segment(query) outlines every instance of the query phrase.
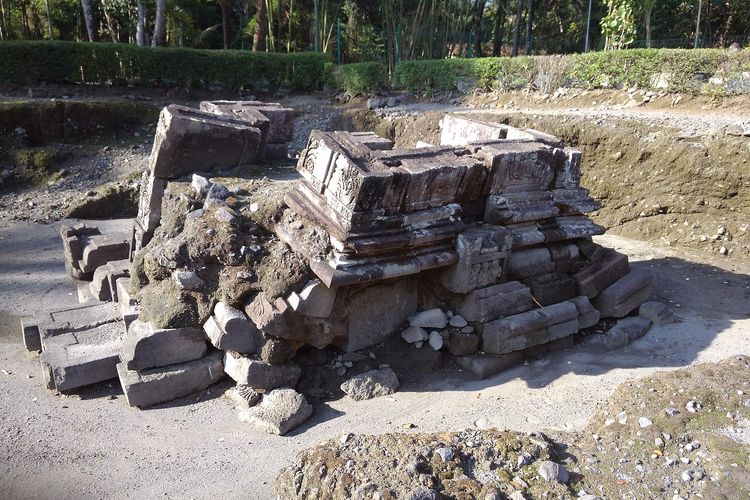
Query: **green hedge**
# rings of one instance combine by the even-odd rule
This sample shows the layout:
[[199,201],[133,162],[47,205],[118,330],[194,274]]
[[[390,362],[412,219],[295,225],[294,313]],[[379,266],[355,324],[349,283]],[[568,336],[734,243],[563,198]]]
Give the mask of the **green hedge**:
[[387,69],[384,64],[377,62],[364,62],[343,65],[336,67],[334,74],[337,87],[351,95],[366,93],[371,93],[385,87],[387,80]]
[[719,75],[725,78],[724,91],[730,93],[750,93],[750,79],[741,73],[750,70],[750,51],[729,51],[721,49],[632,49],[619,51],[594,52],[564,56],[548,56],[429,60],[398,62],[394,78],[399,87],[417,93],[430,93],[455,90],[467,91],[476,88],[487,90],[505,90],[528,87],[550,92],[561,86],[592,88],[637,85],[642,88],[650,88],[658,83],[673,91],[703,91],[707,76]]
[[329,57],[321,53],[260,53],[232,50],[201,50],[181,48],[143,47],[124,44],[60,42],[56,41],[22,42],[0,42],[0,83],[28,84],[41,82],[54,83],[200,87],[219,87],[225,89],[272,90],[281,86],[288,86],[295,90],[308,90],[321,88],[325,77],[324,66]]

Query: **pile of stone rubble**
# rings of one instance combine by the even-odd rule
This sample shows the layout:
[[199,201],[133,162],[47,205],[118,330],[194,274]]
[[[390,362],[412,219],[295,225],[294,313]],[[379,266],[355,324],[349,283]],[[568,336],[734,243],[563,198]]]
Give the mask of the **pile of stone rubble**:
[[[580,336],[580,331],[596,325],[602,318],[622,318],[638,308],[651,294],[651,275],[630,269],[626,256],[598,245],[590,238],[605,231],[584,215],[599,206],[580,185],[580,152],[543,133],[446,115],[441,123],[441,145],[401,150],[372,133],[313,131],[297,163],[298,178],[286,182],[277,200],[236,179],[211,176],[220,172],[242,172],[245,165],[285,157],[293,129],[294,111],[276,104],[222,101],[201,103],[200,110],[168,105],[161,113],[148,170],[144,173],[138,217],[123,231],[104,235],[95,227],[82,224],[61,227],[67,269],[81,284],[83,305],[22,320],[23,339],[29,351],[41,351],[40,360],[49,388],[64,392],[117,377],[130,406],[147,407],[194,393],[228,376],[237,383],[232,396],[243,408],[240,418],[266,431],[282,434],[304,421],[313,411],[305,396],[295,391],[302,371],[295,357],[301,349],[331,347],[353,354],[398,336],[417,347],[430,346],[481,378],[523,361],[523,357],[573,345],[578,337],[608,349],[645,333],[651,321],[642,317],[629,318],[624,333]],[[400,386],[396,374],[385,364],[344,382],[341,389],[356,400],[393,393]],[[650,311],[655,319],[667,311]],[[260,215],[270,202],[271,214]]]

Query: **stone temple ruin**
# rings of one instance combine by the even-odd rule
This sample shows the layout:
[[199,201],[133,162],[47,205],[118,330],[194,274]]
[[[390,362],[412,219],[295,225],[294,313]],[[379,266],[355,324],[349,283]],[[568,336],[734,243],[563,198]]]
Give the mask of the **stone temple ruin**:
[[[461,367],[482,378],[519,363],[527,356],[583,342],[606,349],[645,333],[651,322],[636,316],[618,332],[596,333],[589,329],[603,318],[622,318],[638,308],[651,294],[651,275],[630,269],[626,256],[591,241],[605,230],[584,215],[600,207],[580,185],[581,153],[547,134],[447,114],[441,122],[441,145],[395,150],[391,141],[369,133],[313,131],[297,163],[297,178],[278,182],[280,192],[212,174],[243,172],[247,164],[287,157],[287,145],[292,136],[294,111],[276,104],[220,101],[201,103],[200,110],[171,105],[161,112],[148,170],[143,176],[139,215],[126,232],[105,234],[84,224],[60,228],[68,271],[83,286],[89,301],[76,308],[49,312],[21,322],[26,348],[41,352],[40,361],[49,388],[64,392],[117,377],[130,406],[147,407],[198,392],[228,375],[237,385],[231,394],[242,407],[240,418],[269,432],[283,434],[309,417],[313,408],[296,389],[302,371],[297,357],[306,350],[332,347],[348,354],[337,359],[368,359],[367,349],[391,339],[446,353]],[[341,389],[355,399],[393,392],[399,380],[387,365],[346,380]],[[345,371],[351,364],[337,361],[334,368]]]

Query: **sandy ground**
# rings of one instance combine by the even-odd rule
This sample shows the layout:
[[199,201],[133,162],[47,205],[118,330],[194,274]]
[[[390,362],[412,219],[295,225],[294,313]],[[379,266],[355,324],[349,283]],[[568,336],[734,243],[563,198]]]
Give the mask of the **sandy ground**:
[[657,371],[677,368],[700,362],[717,361],[734,354],[750,354],[750,269],[742,264],[699,262],[697,257],[647,243],[615,237],[602,237],[601,242],[628,254],[636,266],[646,266],[655,273],[655,298],[672,304],[680,322],[653,330],[625,349],[603,356],[575,348],[555,353],[543,359],[479,382],[457,369],[431,374],[418,384],[407,384],[394,396],[359,403],[344,399],[317,406],[311,420],[285,437],[269,436],[240,423],[230,401],[220,396],[229,384],[218,384],[202,394],[143,411],[127,407],[117,383],[97,385],[74,396],[53,395],[44,389],[37,360],[22,348],[17,317],[47,307],[75,303],[75,293],[64,269],[56,225],[17,223],[0,229],[0,466],[0,498],[121,497],[154,498],[273,497],[272,483],[281,468],[289,464],[298,451],[346,432],[375,433],[402,431],[405,424],[416,424],[415,432],[434,432],[472,427],[480,418],[501,429],[580,429],[602,401],[622,382]]

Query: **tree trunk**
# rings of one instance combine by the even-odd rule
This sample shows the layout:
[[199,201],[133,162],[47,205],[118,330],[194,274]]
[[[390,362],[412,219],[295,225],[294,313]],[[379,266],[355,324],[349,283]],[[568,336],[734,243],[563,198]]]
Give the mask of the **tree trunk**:
[[701,17],[702,5],[702,0],[699,0],[698,7],[695,36],[694,44],[694,48],[699,48],[700,32]]
[[267,17],[266,4],[265,0],[256,0],[255,31],[253,41],[253,51],[266,51],[267,22]]
[[516,57],[518,54],[518,50],[520,38],[520,27],[523,8],[524,0],[518,0],[517,8],[514,22],[513,35],[513,41],[512,46],[511,57]]
[[646,47],[650,49],[652,45],[651,36],[651,9],[647,9],[645,12],[645,25]]
[[279,0],[277,10],[277,20],[276,41],[276,45],[275,43],[276,50],[280,52],[282,49],[282,22],[283,4],[283,0]]
[[[47,17],[48,33],[49,39],[51,40],[53,39],[52,28],[51,14],[50,11],[49,0],[45,0],[46,13]],[[2,30],[0,28],[0,39],[1,37],[1,32]]]
[[229,49],[231,45],[231,3],[226,1],[227,0],[223,0],[219,2],[221,12],[222,22],[223,43],[224,49]]
[[474,57],[482,57],[482,43],[483,39],[482,24],[482,19],[486,1],[484,0],[476,0],[475,2],[473,16],[473,32],[474,30],[473,49]]
[[292,34],[292,21],[294,13],[294,0],[290,0],[289,14],[288,19],[288,31],[287,48],[287,52],[291,52]]
[[505,0],[497,0],[497,10],[495,18],[493,37],[493,56],[497,57],[501,56],[502,46],[502,38],[505,19]]
[[94,20],[91,0],[81,0],[81,3],[83,12],[88,39],[91,43],[97,41],[97,35]]
[[153,36],[151,45],[155,47],[164,45],[165,28],[166,0],[156,0],[156,12],[155,16]]
[[145,7],[142,0],[137,0],[137,11],[136,34],[136,42],[138,46],[142,46],[146,45],[145,32],[145,22],[146,14]]
[[119,41],[119,37],[118,28],[116,24],[113,20],[108,9],[103,0],[102,1],[102,9],[110,36],[113,43],[117,43]]
[[527,14],[526,23],[526,40],[525,51],[526,55],[532,55],[532,46],[533,36],[532,38],[534,4],[533,0],[528,0]]
[[9,34],[7,32],[7,25],[5,11],[4,4],[3,0],[0,0],[0,40],[4,40],[4,39],[8,38]]

